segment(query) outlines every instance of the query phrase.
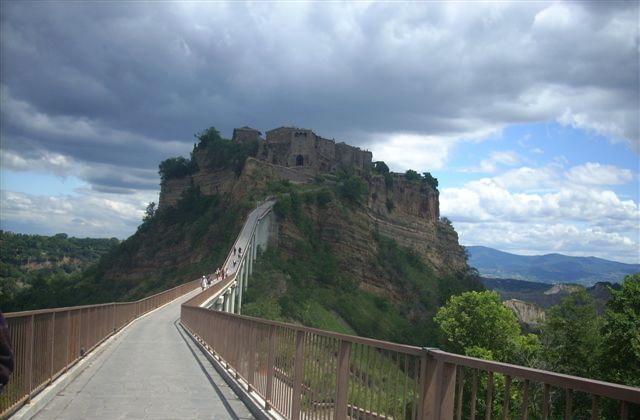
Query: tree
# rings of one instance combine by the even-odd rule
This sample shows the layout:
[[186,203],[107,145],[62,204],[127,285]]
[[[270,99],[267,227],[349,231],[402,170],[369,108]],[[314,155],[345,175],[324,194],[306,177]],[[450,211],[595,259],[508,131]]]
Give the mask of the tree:
[[385,162],[381,161],[378,161],[374,163],[374,170],[378,173],[382,175],[385,181],[385,184],[387,188],[391,188],[393,185],[393,178],[390,172],[390,170],[388,166]]
[[154,202],[150,202],[147,206],[145,212],[145,214],[143,218],[143,223],[145,222],[149,222],[154,217],[156,210],[156,203]]
[[348,171],[340,171],[338,175],[339,180],[338,191],[341,197],[355,203],[361,204],[368,190],[367,184],[363,181],[361,177]]
[[417,181],[421,180],[421,176],[417,171],[410,169],[405,172],[405,179],[408,181]]
[[640,386],[640,272],[625,277],[621,291],[611,290],[612,296],[606,307],[602,331],[603,339],[603,346],[601,369],[605,380],[633,386]]
[[503,305],[498,294],[492,291],[485,291],[481,292],[471,291],[450,298],[444,307],[440,308],[434,319],[443,334],[445,340],[442,346],[447,350],[457,353],[483,357],[508,362],[517,362],[523,353],[529,354],[536,353],[539,345],[534,335],[522,336],[516,316],[512,311]]
[[434,177],[429,173],[431,172],[426,172],[424,173],[423,174],[423,178],[424,182],[425,182],[432,187],[432,188],[437,189],[438,185],[438,179]]
[[181,178],[194,172],[197,168],[195,161],[187,159],[181,156],[177,157],[169,158],[161,162],[159,166],[159,174],[162,181],[165,181],[170,179]]
[[375,171],[383,175],[387,174],[391,171],[390,170],[387,164],[383,161],[376,161],[378,162],[374,162],[374,167]]
[[594,299],[583,289],[566,297],[561,303],[548,311],[546,320],[542,327],[542,340],[544,348],[544,360],[546,364],[545,368],[557,372],[592,378],[597,376],[597,367],[601,349],[600,322],[597,312]]
[[225,140],[221,136],[219,131],[214,127],[210,127],[199,133],[194,135],[199,141],[196,147],[196,149],[206,148],[208,146],[219,142]]

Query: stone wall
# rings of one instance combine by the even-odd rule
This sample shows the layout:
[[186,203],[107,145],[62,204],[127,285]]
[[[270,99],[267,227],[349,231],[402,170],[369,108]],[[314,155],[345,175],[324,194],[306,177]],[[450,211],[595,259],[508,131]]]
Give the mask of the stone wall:
[[266,139],[263,144],[258,158],[272,164],[290,167],[302,166],[311,168],[317,173],[332,172],[341,166],[353,166],[358,171],[367,172],[371,167],[372,153],[343,143],[336,144],[334,140],[325,139],[317,135],[311,130],[292,127],[280,127],[266,133]]

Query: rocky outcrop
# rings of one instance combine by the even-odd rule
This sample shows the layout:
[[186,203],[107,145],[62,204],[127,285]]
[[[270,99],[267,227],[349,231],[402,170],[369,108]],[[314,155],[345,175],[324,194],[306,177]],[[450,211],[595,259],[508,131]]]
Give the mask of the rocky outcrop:
[[505,306],[514,311],[520,323],[533,327],[539,326],[545,319],[545,311],[541,308],[534,304],[516,299],[511,299],[503,302]]
[[560,284],[556,284],[544,292],[545,295],[565,294],[569,294],[574,293],[584,288],[578,285]]
[[407,181],[403,175],[391,173],[392,182],[388,186],[383,176],[374,175],[369,178],[369,200],[368,205],[374,213],[399,221],[405,224],[414,222],[411,220],[407,220],[405,216],[422,220],[435,221],[439,220],[439,192],[422,181]]
[[[423,180],[407,180],[404,175],[391,173],[384,176],[369,170],[370,165],[359,161],[356,172],[368,183],[368,194],[362,206],[352,210],[350,220],[345,220],[345,215],[338,209],[323,209],[324,215],[313,215],[321,219],[323,239],[332,244],[338,255],[348,255],[343,268],[362,280],[367,288],[382,289],[388,286],[380,284],[380,273],[372,272],[366,262],[377,253],[372,244],[372,235],[378,234],[394,239],[399,245],[411,248],[440,275],[467,270],[466,256],[453,227],[439,220],[439,191]],[[235,200],[254,200],[261,199],[274,181],[286,180],[295,184],[311,184],[319,182],[319,173],[328,174],[340,163],[334,152],[326,153],[316,147],[305,150],[299,149],[314,139],[319,140],[311,143],[325,144],[311,130],[281,128],[267,133],[267,141],[260,139],[258,131],[246,128],[252,138],[257,138],[262,144],[256,158],[248,158],[239,176],[232,170],[212,169],[205,152],[196,148],[192,157],[199,170],[180,179],[170,179],[161,184],[159,209],[175,205],[185,190],[192,187],[198,188],[202,195],[226,194]],[[367,162],[371,161],[370,153],[331,141],[331,146],[362,154]],[[291,159],[277,159],[277,145],[286,147]],[[316,165],[320,155],[332,157],[326,165]],[[298,166],[292,160],[294,155],[300,155],[305,164]],[[294,240],[295,235],[284,227],[280,232]],[[323,185],[334,183],[331,176],[327,176]],[[236,130],[236,138],[241,137]],[[287,241],[279,241],[286,246]]]

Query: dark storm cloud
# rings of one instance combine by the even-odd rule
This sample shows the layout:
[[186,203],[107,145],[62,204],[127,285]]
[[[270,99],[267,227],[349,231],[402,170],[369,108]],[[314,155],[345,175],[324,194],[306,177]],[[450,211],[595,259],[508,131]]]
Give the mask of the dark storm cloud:
[[638,61],[637,5],[607,3],[607,7],[575,3],[486,4],[463,8],[448,4],[339,4],[103,3],[3,2],[1,35],[2,149],[26,158],[54,152],[87,167],[99,166],[101,171],[80,170],[81,177],[103,192],[154,188],[157,183],[156,166],[161,159],[190,151],[194,133],[214,124],[228,136],[233,127],[248,124],[264,130],[287,123],[310,127],[326,136],[364,145],[386,138],[379,134],[405,132],[456,137],[511,123],[557,119],[637,146],[639,136],[637,123]]

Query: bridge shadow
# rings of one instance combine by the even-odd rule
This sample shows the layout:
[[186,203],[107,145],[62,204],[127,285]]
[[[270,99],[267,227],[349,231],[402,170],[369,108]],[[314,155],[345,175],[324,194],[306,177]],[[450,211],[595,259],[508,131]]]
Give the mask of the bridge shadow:
[[230,419],[235,420],[240,420],[233,408],[229,403],[226,396],[224,394],[204,365],[194,350],[193,345],[189,343],[190,338],[186,337],[182,327],[179,324],[179,318],[174,321],[174,326],[190,351],[205,376],[209,382],[224,406],[228,414]]

